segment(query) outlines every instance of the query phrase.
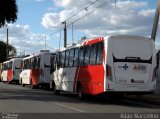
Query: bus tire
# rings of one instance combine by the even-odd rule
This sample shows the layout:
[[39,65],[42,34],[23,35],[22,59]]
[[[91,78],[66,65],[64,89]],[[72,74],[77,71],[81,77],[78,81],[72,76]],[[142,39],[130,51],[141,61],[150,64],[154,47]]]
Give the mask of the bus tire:
[[4,82],[2,77],[2,82],[5,83],[5,80]]
[[60,95],[60,90],[55,90],[55,92],[54,90],[55,94]]
[[10,81],[7,82],[8,84],[12,84],[12,82]]
[[38,87],[35,85],[31,84],[31,89],[36,89]]
[[56,86],[54,86],[54,90],[55,94],[60,95],[60,90],[58,90],[57,91]]
[[85,95],[83,92],[83,89],[81,85],[79,85],[77,92],[78,90],[78,98],[81,100],[85,99],[86,96]]
[[32,80],[31,78],[30,88],[33,89],[37,88],[35,87],[37,86],[33,85]]
[[55,94],[60,95],[60,90],[57,90],[56,87],[55,82],[52,82],[52,90],[53,90]]
[[25,87],[25,84],[21,84],[22,87]]

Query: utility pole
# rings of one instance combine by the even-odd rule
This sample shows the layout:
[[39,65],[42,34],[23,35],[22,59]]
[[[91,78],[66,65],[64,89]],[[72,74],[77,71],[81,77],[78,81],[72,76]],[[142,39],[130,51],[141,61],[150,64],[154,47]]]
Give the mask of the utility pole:
[[67,45],[67,28],[66,21],[62,22],[63,25],[64,23],[64,47],[68,46]]
[[159,21],[160,9],[160,0],[157,0],[157,7],[155,16],[152,30],[151,39],[153,39],[155,41],[157,33],[158,25]]
[[7,55],[6,56],[6,60],[8,60],[9,52],[9,48],[8,50],[9,46],[8,48],[8,41],[9,43],[8,39],[9,41],[8,36],[8,26],[6,24],[7,28],[7,41],[6,45],[7,43],[6,51]]

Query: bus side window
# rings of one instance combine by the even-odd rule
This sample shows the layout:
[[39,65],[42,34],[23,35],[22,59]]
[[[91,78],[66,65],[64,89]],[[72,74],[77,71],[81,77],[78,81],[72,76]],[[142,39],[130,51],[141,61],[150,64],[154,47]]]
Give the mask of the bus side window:
[[60,62],[60,54],[59,52],[56,56],[56,58],[57,64],[56,62],[57,69],[59,69],[61,65]]
[[32,64],[31,59],[28,59],[27,62],[27,69],[28,69],[32,68]]
[[95,44],[91,46],[90,51],[90,64],[95,64],[96,62],[96,48],[97,48]]
[[90,48],[91,47],[88,46],[84,47],[84,65],[88,65],[89,61],[89,56]]
[[65,68],[67,68],[69,63],[69,51],[68,50],[64,52],[66,52],[65,55],[66,53],[65,58]]
[[62,68],[64,68],[65,58],[65,52],[62,52],[60,57],[61,63],[60,63]]
[[37,68],[40,68],[40,59],[41,61],[40,57],[38,57],[38,61]]
[[25,69],[25,60],[23,60],[22,66],[23,68],[21,69]]
[[79,64],[78,62],[79,66],[83,66],[84,64],[84,47],[82,47],[80,48],[79,57]]
[[30,60],[29,58],[29,64],[31,64],[27,66],[29,66],[28,69],[31,68],[33,68],[34,62],[32,57]]
[[97,44],[97,55],[96,62],[97,64],[101,64],[103,61],[103,50],[104,46],[102,41],[101,43]]
[[14,63],[10,62],[8,64],[8,69],[12,69],[12,64]]
[[74,49],[71,49],[69,55],[69,67],[72,67],[74,62]]
[[56,55],[55,54],[51,56],[51,65],[50,74],[52,74],[56,69]]
[[74,66],[77,66],[78,62],[79,50],[77,47],[74,51],[74,60],[73,58],[74,62],[73,60]]
[[24,62],[24,69],[26,69],[26,60],[24,60],[23,64]]

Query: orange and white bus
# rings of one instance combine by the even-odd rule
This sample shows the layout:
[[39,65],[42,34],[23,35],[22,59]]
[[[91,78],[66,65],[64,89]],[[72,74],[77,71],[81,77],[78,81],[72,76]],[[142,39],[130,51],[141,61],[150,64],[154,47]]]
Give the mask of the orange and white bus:
[[[51,61],[51,71],[52,83],[51,87],[58,93],[61,91],[69,91],[74,93],[78,93],[79,98],[83,98],[84,94],[89,94],[93,95],[106,94],[112,96],[110,97],[123,97],[124,94],[132,93],[137,94],[142,94],[151,93],[154,91],[156,82],[156,57],[155,44],[153,40],[149,38],[144,37],[121,35],[120,36],[100,37],[102,38],[87,39],[83,41],[77,46],[70,47],[60,51],[55,54],[52,54]],[[119,99],[115,98],[113,99]]]
[[22,59],[20,58],[15,58],[11,59],[7,61],[3,62],[2,69],[1,79],[3,82],[7,82],[10,83],[15,82],[19,83],[19,75],[21,71],[21,63]]
[[44,86],[49,86],[50,82],[50,62],[51,54],[48,50],[48,52],[46,51],[42,51],[44,52],[41,52],[37,54],[32,55],[23,59],[22,64],[23,65],[22,68],[22,72],[20,74],[20,84],[22,84],[22,86],[29,85],[32,87],[30,88],[35,88],[39,86],[39,85]]

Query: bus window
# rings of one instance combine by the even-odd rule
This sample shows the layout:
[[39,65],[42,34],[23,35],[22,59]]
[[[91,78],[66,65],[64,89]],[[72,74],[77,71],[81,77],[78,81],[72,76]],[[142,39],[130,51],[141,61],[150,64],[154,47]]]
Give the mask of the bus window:
[[26,69],[29,69],[31,66],[31,61],[30,60],[26,60]]
[[34,66],[34,61],[32,57],[30,60],[29,58],[29,64],[31,65],[28,65],[28,69],[31,68],[35,67]]
[[33,58],[33,68],[37,68],[38,64],[37,57]]
[[74,59],[74,66],[77,66],[78,62],[79,51],[78,47],[76,50],[75,48]]
[[56,69],[56,55],[55,54],[51,56],[51,65],[50,74],[54,72]]
[[61,64],[60,62],[62,69],[64,66],[65,56],[65,52],[62,52],[60,55],[60,56]]
[[82,47],[80,48],[79,57],[79,66],[83,66],[84,64],[84,48]]
[[103,43],[99,43],[98,45],[97,43],[97,55],[96,62],[97,64],[101,64],[103,61]]
[[89,57],[90,47],[88,46],[84,48],[84,65],[88,65],[89,61]]
[[27,60],[25,60],[24,63],[24,69],[27,69]]
[[74,49],[71,49],[69,55],[69,67],[72,67],[74,62]]
[[9,62],[8,65],[8,69],[12,69],[12,62]]
[[4,70],[8,69],[6,68],[6,64],[3,64],[3,70]]
[[61,65],[60,60],[60,54],[62,53],[58,53],[56,56],[57,64],[57,69],[59,69]]
[[95,64],[96,62],[96,45],[95,44],[91,46],[90,51],[90,64]]
[[40,67],[40,60],[41,60],[39,56],[38,59],[38,65],[37,63],[38,67],[39,69]]
[[65,63],[65,67],[68,67],[69,59],[69,51],[66,51]]

